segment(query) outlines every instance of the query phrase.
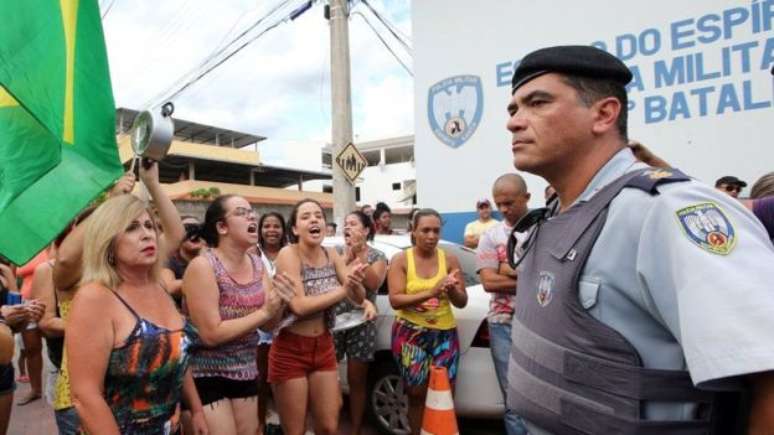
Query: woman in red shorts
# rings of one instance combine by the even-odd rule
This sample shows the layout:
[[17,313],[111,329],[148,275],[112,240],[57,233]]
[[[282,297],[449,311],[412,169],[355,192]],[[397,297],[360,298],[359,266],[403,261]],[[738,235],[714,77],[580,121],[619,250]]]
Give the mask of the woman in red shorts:
[[322,207],[315,200],[305,199],[296,204],[291,213],[289,221],[289,236],[291,244],[281,250],[276,260],[277,275],[284,274],[294,282],[296,295],[288,305],[293,316],[286,318],[279,331],[274,337],[269,356],[269,381],[272,385],[283,430],[286,435],[302,435],[305,431],[305,418],[308,407],[311,411],[314,422],[314,431],[317,435],[336,434],[341,400],[337,371],[336,355],[331,330],[335,322],[334,306],[346,297],[356,304],[362,304],[364,298],[363,281],[365,265],[356,260],[349,268],[334,249],[321,247],[326,223]]

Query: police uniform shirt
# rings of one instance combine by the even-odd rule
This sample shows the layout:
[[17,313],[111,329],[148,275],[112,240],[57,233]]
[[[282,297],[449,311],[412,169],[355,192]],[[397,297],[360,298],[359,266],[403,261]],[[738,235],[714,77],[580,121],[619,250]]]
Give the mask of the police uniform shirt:
[[[739,201],[699,182],[691,181],[658,185],[659,194],[653,196],[637,188],[626,188],[611,202],[606,223],[590,254],[579,283],[579,300],[592,316],[621,333],[638,351],[645,367],[663,369],[687,369],[697,387],[709,389],[735,389],[737,376],[774,369],[774,346],[771,341],[774,328],[774,249],[762,225]],[[646,166],[636,160],[629,149],[623,148],[595,176],[577,201],[587,201],[603,187],[626,173]],[[695,407],[691,404],[650,402],[646,405],[643,418],[651,420],[676,419],[692,419]],[[701,236],[710,227],[718,231],[716,245],[701,244]],[[529,425],[532,434],[545,433],[539,428]]]

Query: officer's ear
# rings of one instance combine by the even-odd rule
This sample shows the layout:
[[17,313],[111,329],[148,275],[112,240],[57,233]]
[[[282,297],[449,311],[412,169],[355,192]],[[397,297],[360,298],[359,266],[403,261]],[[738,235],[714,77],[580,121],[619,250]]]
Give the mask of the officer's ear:
[[611,96],[600,99],[591,106],[593,114],[592,132],[597,135],[603,135],[612,130],[615,130],[617,135],[617,122],[622,109],[621,102],[616,98]]

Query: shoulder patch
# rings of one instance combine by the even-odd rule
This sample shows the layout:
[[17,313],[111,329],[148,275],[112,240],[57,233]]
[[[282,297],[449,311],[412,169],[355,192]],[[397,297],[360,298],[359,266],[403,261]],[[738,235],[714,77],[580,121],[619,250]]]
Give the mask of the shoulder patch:
[[626,187],[632,187],[640,189],[654,195],[659,194],[657,187],[662,184],[689,181],[690,177],[676,169],[669,169],[651,168],[642,171],[638,176],[635,176],[627,182]]
[[694,244],[711,253],[722,255],[728,255],[734,248],[737,242],[734,228],[730,220],[717,204],[709,202],[692,205],[678,210],[676,214],[684,233]]

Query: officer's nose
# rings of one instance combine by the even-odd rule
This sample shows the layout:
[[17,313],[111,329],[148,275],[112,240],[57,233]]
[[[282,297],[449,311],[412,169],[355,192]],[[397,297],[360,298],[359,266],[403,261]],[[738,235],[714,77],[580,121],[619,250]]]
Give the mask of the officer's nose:
[[511,133],[516,133],[522,131],[526,128],[526,119],[522,111],[515,111],[510,114],[506,127]]

